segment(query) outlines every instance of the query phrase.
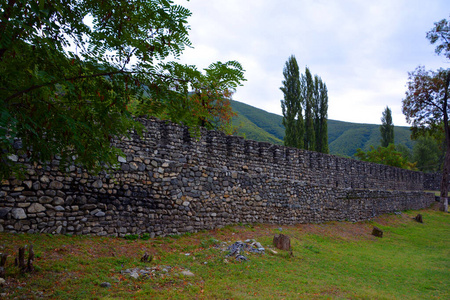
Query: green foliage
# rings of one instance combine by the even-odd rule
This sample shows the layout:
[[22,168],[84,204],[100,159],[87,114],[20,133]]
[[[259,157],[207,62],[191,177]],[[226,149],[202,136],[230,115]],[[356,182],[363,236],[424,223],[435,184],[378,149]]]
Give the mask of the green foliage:
[[429,43],[434,44],[438,43],[437,47],[436,47],[435,51],[439,56],[442,52],[449,60],[450,58],[450,21],[443,19],[440,21],[435,23],[435,27],[427,33],[427,38],[431,42]]
[[229,61],[225,63],[217,62],[204,69],[205,73],[199,72],[195,66],[187,65],[183,65],[173,62],[165,64],[164,68],[169,77],[183,79],[170,86],[169,95],[165,101],[160,101],[159,95],[150,95],[140,101],[134,100],[131,112],[135,115],[151,115],[156,116],[162,119],[166,119],[192,127],[197,127],[199,126],[223,131],[230,134],[232,133],[231,119],[234,115],[231,105],[231,97],[237,87],[242,85],[241,81],[245,81],[243,68],[238,61]]
[[381,146],[384,147],[388,147],[389,144],[393,144],[394,142],[394,126],[392,120],[392,115],[391,110],[387,107],[386,107],[382,114],[382,118],[381,119],[382,123],[380,127],[381,139]]
[[[412,157],[412,153],[411,149],[409,149],[406,145],[402,144],[399,144],[395,145],[396,150],[401,153],[402,157],[406,159],[406,160],[410,162],[414,162],[413,158]],[[416,142],[415,146],[417,144]]]
[[329,153],[328,140],[328,127],[327,123],[328,115],[328,93],[326,85],[319,76],[315,75],[314,78],[314,125],[316,141],[316,147],[315,151],[323,153]]
[[379,146],[376,150],[372,145],[369,151],[365,152],[358,148],[355,157],[363,161],[381,164],[405,169],[414,170],[416,165],[409,162],[403,157],[401,152],[395,150],[395,144],[391,144],[387,147],[383,147]]
[[[287,61],[283,70],[284,79],[282,89],[284,96],[284,100],[281,100],[281,104],[283,117],[283,125],[285,129],[284,145],[293,147],[326,153],[329,151],[328,144],[327,120],[328,98],[326,85],[322,81],[320,77],[316,75],[313,77],[308,67],[305,70],[305,74],[300,75],[298,65],[295,56],[291,55]],[[305,114],[303,120],[303,110]]]
[[280,88],[284,95],[284,100],[281,100],[281,104],[283,117],[283,125],[285,129],[284,145],[290,147],[303,148],[304,144],[303,139],[304,134],[302,108],[304,100],[302,97],[301,92],[303,87],[301,86],[299,68],[295,56],[291,55],[285,65],[283,72],[284,79],[282,82],[283,86]]
[[448,120],[448,113],[446,107],[447,100],[445,98],[446,90],[448,94],[448,78],[450,74],[448,70],[441,69],[437,71],[427,70],[420,65],[415,71],[409,73],[409,78],[407,84],[408,88],[405,99],[403,99],[403,103],[402,110],[406,117],[407,122],[411,124],[416,132],[424,132],[424,130],[430,130],[442,123],[446,117]]
[[[133,119],[132,113],[153,113],[174,121],[197,125],[201,124],[227,131],[232,113],[228,102],[234,89],[244,80],[242,67],[235,61],[211,64],[204,75],[194,67],[166,61],[169,57],[179,57],[184,49],[191,46],[188,36],[187,18],[191,15],[190,11],[170,0],[110,0],[102,1],[80,0],[7,1],[0,0],[0,112],[0,178],[5,178],[18,171],[14,158],[27,156],[30,162],[47,162],[57,155],[61,157],[61,168],[72,163],[79,164],[95,172],[115,163],[120,151],[111,146],[111,141],[118,136],[128,135],[132,131],[140,132],[142,126]],[[189,96],[188,88],[192,88],[199,97]]]
[[305,108],[305,126],[304,145],[304,149],[314,151],[315,149],[315,142],[314,119],[315,100],[314,93],[314,86],[313,77],[308,67],[305,67],[305,74],[302,74],[301,78],[302,86],[302,92],[303,104]]
[[[141,99],[144,93],[143,83],[161,82],[164,74],[159,71],[155,60],[164,59],[170,55],[178,56],[185,47],[190,45],[186,20],[191,12],[169,1],[86,1],[64,0],[30,1],[20,0],[16,1],[1,1],[0,20],[0,96],[2,100],[0,107],[0,142],[1,178],[11,175],[11,162],[9,158],[13,154],[20,156],[26,154],[32,162],[47,162],[55,155],[61,156],[61,166],[74,162],[98,171],[106,163],[114,163],[119,151],[109,145],[114,136],[127,135],[130,129],[140,129],[140,125],[133,120],[131,114],[127,112],[127,105],[131,98]],[[20,141],[20,147],[14,147],[14,141]],[[86,18],[90,18],[93,24],[87,24]],[[167,83],[160,88],[167,90]],[[157,88],[148,88],[154,92]]]
[[139,239],[139,235],[135,234],[129,234],[125,236],[124,239],[129,240],[137,240]]
[[[445,133],[445,156],[442,170],[441,191],[442,201],[441,210],[447,211],[447,205],[444,204],[448,195],[450,172],[450,140],[449,107],[448,102],[450,91],[449,92],[450,80],[450,69],[440,69],[436,71],[428,70],[420,66],[414,71],[409,74],[406,96],[403,100],[403,104],[402,109],[408,121],[413,127],[413,132],[418,133],[431,132],[442,126]],[[435,27],[426,34],[431,44],[438,44],[435,50],[438,55],[442,53],[450,60],[450,23],[445,19],[435,23]]]
[[441,148],[442,143],[440,143],[430,135],[425,135],[418,138],[416,143],[413,149],[413,161],[417,162],[417,167],[420,171],[425,172],[437,172],[441,170],[444,155],[442,147]]

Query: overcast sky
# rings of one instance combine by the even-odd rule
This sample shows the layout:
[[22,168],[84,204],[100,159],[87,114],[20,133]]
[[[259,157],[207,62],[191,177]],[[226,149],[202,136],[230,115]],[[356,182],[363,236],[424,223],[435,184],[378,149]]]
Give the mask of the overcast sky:
[[449,68],[450,64],[441,56],[437,56],[434,51],[435,47],[426,38],[426,32],[433,28],[434,23],[450,16],[450,0],[442,0],[275,0],[176,0],[193,13],[188,22],[191,26],[190,39],[195,49],[186,49],[180,62],[197,65],[199,69],[206,68],[211,62],[237,60],[244,66],[247,81],[237,89],[233,99],[281,115],[280,100],[284,98],[280,88],[282,84],[284,64],[290,55],[295,55],[302,73],[307,66],[327,84],[329,100],[328,119],[362,123],[379,124],[384,107],[388,106],[392,109],[394,125],[408,126],[401,111],[401,104],[405,94],[408,72],[413,70],[420,64],[429,69]]

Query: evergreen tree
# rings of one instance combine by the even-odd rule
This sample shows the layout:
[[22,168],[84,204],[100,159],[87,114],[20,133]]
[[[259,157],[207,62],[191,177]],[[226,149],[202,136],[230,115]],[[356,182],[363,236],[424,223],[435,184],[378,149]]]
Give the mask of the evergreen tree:
[[284,79],[282,82],[283,86],[280,88],[283,92],[284,96],[284,100],[281,100],[283,119],[283,124],[285,127],[285,132],[284,145],[287,146],[299,148],[303,148],[303,137],[304,133],[303,124],[302,108],[301,87],[300,77],[298,65],[295,56],[291,55],[285,65],[283,71]]
[[390,144],[394,144],[394,126],[392,120],[392,115],[391,110],[387,106],[382,114],[382,119],[381,117],[382,124],[380,128],[381,136],[381,145],[382,147],[386,147]]

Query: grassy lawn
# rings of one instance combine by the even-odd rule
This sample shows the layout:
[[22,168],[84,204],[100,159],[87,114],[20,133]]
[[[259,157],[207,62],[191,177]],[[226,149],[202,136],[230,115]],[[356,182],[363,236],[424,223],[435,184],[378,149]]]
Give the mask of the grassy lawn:
[[[32,235],[0,233],[0,252],[9,253],[6,271],[6,282],[0,289],[0,298],[37,299],[41,298],[64,299],[247,299],[450,299],[450,214],[428,209],[381,216],[371,221],[358,223],[338,222],[311,225],[281,226],[282,232],[291,238],[292,253],[275,249],[277,253],[271,252],[273,235],[279,233],[280,226],[268,225],[237,225],[211,231],[172,237],[130,240],[115,238],[79,236]],[[266,248],[265,254],[245,253],[249,260],[241,262],[226,256],[228,252],[222,250],[229,244],[254,238]],[[36,271],[20,275],[12,257],[17,255],[18,247],[33,244],[37,256],[34,264]],[[149,270],[149,274],[133,278],[122,271],[135,268]],[[370,234],[374,225],[384,230],[384,238],[376,238]],[[419,212],[423,215],[424,223],[420,224],[411,219]],[[154,257],[151,262],[141,262],[140,259],[146,252]],[[111,287],[101,287],[102,282],[109,282]],[[188,270],[195,275],[191,276],[181,273]]]

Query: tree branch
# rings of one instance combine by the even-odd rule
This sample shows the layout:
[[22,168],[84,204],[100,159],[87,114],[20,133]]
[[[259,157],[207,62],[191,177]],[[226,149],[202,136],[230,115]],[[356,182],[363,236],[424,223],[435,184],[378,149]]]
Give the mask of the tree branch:
[[[103,76],[109,76],[122,73],[125,74],[134,74],[139,73],[138,71],[132,72],[134,71],[127,71],[119,70],[119,71],[100,73],[88,75],[78,76],[63,79],[67,81],[98,77]],[[30,87],[21,91],[19,91],[12,95],[6,98],[4,101],[7,102],[26,93],[30,92],[36,89],[54,84],[55,84],[61,81],[62,80],[54,80],[44,84],[30,86]],[[157,76],[162,78],[175,80],[183,82],[188,82],[188,80],[181,79],[166,75],[153,73],[153,75]]]

